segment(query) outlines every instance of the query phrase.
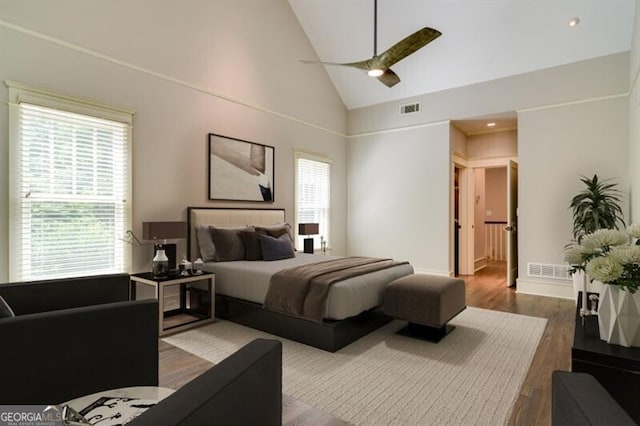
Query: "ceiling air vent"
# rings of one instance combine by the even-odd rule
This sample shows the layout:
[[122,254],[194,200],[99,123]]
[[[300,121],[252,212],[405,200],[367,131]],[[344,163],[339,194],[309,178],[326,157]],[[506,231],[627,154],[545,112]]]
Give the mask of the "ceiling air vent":
[[567,265],[558,265],[535,263],[528,263],[528,275],[530,276],[546,278],[563,279],[571,279],[569,272],[570,267]]
[[415,102],[417,103],[413,103],[400,105],[400,114],[402,115],[416,113],[420,111],[420,102]]

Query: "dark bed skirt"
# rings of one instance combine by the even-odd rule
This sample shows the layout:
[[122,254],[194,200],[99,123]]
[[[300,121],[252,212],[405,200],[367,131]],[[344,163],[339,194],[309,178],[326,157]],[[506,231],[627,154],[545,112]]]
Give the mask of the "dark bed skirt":
[[383,314],[381,310],[375,308],[353,317],[338,321],[325,321],[321,323],[317,323],[266,310],[259,304],[217,294],[215,300],[215,309],[216,317],[253,328],[331,352],[335,352],[345,346],[388,323],[393,319]]

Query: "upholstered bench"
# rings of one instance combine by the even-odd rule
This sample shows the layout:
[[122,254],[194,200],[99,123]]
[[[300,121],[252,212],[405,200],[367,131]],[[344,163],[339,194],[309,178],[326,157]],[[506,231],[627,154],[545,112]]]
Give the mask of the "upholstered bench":
[[454,278],[421,274],[411,274],[392,281],[385,289],[383,296],[383,310],[386,315],[409,322],[408,326],[397,333],[437,342],[455,328],[447,323],[466,308],[465,295],[465,284],[463,280]]

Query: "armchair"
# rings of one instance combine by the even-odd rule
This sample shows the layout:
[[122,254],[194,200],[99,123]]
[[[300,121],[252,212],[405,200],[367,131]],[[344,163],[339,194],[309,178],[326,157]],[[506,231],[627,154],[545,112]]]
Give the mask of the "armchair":
[[3,343],[0,353],[0,404],[56,404],[73,398],[107,389],[141,385],[158,386],[158,305],[156,300],[128,301],[129,278],[127,274],[23,283],[0,284],[0,293],[17,316],[0,319],[0,337]]

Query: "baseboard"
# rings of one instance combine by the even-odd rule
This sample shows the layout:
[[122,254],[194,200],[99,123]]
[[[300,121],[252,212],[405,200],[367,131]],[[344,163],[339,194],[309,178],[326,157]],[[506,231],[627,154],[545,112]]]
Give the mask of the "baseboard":
[[483,256],[474,260],[474,273],[486,267],[488,263],[488,259],[487,256]]
[[564,299],[574,300],[572,283],[566,283],[543,281],[521,278],[517,278],[516,291],[518,293],[542,296],[552,297]]

